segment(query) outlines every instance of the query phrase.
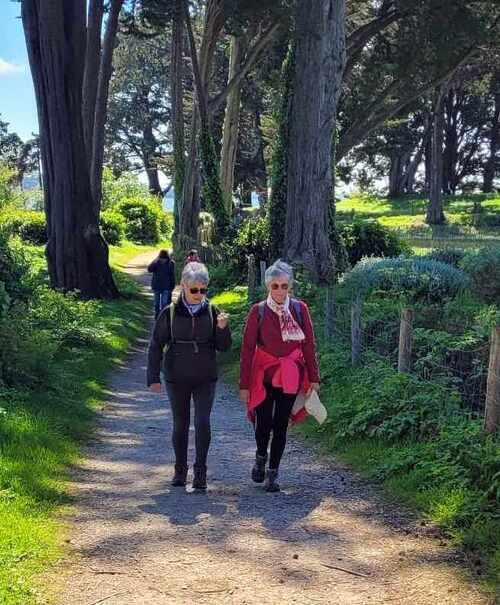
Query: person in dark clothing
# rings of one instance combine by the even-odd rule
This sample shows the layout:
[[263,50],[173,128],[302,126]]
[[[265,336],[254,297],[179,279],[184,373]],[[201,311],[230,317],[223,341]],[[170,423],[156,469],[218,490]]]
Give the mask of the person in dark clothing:
[[151,287],[154,293],[154,297],[155,319],[157,319],[161,310],[165,307],[170,304],[171,300],[172,292],[175,286],[175,263],[170,257],[167,250],[160,250],[158,257],[148,266],[148,272],[152,273]]
[[211,438],[210,415],[214,400],[216,382],[218,378],[216,352],[228,350],[231,346],[231,335],[228,323],[228,316],[209,303],[206,296],[209,279],[207,268],[201,263],[190,263],[184,268],[181,281],[182,292],[177,302],[171,304],[161,312],[155,325],[148,351],[147,383],[153,392],[161,393],[160,371],[162,367],[173,416],[173,434],[172,438],[175,455],[175,472],[172,482],[172,486],[186,486],[188,470],[188,441],[192,398],[194,403],[194,416],[196,457],[194,468],[193,489],[206,489],[207,457]]

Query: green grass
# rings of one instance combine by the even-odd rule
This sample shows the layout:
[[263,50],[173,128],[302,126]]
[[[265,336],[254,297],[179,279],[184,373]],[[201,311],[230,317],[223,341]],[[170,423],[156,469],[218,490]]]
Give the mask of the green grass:
[[118,246],[109,246],[110,256],[109,258],[110,264],[113,268],[122,268],[135,256],[152,251],[157,251],[163,248],[169,249],[171,246],[171,241],[161,242],[155,245],[140,245],[132,242],[126,241]]
[[[121,275],[120,283],[127,286],[128,296],[117,301],[99,303],[99,317],[107,334],[92,345],[74,349],[70,355],[68,350],[58,357],[53,369],[54,379],[50,389],[24,391],[0,388],[0,604],[5,605],[29,605],[37,603],[51,589],[39,583],[38,576],[61,556],[64,528],[57,516],[64,506],[71,503],[66,484],[68,466],[78,462],[80,447],[92,432],[95,413],[107,396],[106,383],[110,371],[123,360],[131,344],[142,332],[149,313],[149,301],[137,294],[137,290],[129,277]],[[122,263],[139,253],[145,251],[145,247],[124,246],[116,256]]]
[[347,198],[337,203],[337,217],[340,222],[355,218],[377,220],[385,226],[398,231],[403,238],[414,248],[430,249],[449,246],[464,248],[476,248],[485,244],[500,245],[500,227],[472,227],[463,224],[465,219],[470,216],[473,204],[479,202],[484,212],[489,215],[500,215],[500,195],[472,194],[466,195],[445,197],[444,202],[446,225],[432,228],[425,224],[425,214],[429,199],[419,196],[407,196],[403,198],[391,199],[366,195]]

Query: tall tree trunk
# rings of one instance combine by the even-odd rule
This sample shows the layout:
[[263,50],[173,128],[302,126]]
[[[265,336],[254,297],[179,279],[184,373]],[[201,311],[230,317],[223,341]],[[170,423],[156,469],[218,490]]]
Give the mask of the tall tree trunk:
[[119,296],[108,263],[108,249],[99,232],[99,218],[92,201],[84,142],[82,112],[82,92],[86,36],[86,0],[74,0],[68,3],[63,0],[24,0],[22,4],[22,18],[36,97],[40,131],[40,141],[44,178],[44,191],[48,238],[46,250],[51,286],[65,290],[78,290],[86,298],[111,298]]
[[171,58],[171,70],[170,74],[171,88],[171,101],[173,140],[174,168],[174,240],[176,242],[179,232],[179,218],[185,174],[185,147],[184,116],[183,95],[184,97],[183,80],[184,34],[183,0],[175,0],[172,27]]
[[404,192],[405,169],[407,168],[408,160],[408,154],[403,154],[398,151],[391,158],[390,162],[389,185],[389,198],[395,198],[400,197]]
[[158,196],[162,196],[162,189],[160,185],[158,170],[156,163],[156,152],[157,144],[154,135],[151,121],[148,118],[143,125],[143,157],[144,165],[147,175],[150,193]]
[[101,52],[101,36],[104,7],[104,0],[90,0],[88,12],[87,37],[83,89],[83,103],[82,110],[85,146],[88,162],[88,166],[90,171],[92,160],[92,145],[94,129],[94,121]]
[[184,13],[195,85],[198,112],[200,123],[200,140],[201,162],[203,169],[203,196],[209,210],[214,216],[216,239],[221,239],[225,234],[228,224],[228,215],[225,207],[221,188],[218,164],[211,129],[210,119],[208,110],[207,85],[203,78],[198,59],[189,11],[187,5]]
[[431,225],[439,225],[445,223],[445,218],[443,210],[443,144],[444,122],[444,98],[447,90],[448,82],[445,82],[441,87],[436,100],[433,118],[433,131],[431,145],[431,156],[429,182],[429,202],[426,215],[426,222]]
[[288,260],[302,265],[311,272],[312,278],[318,282],[328,282],[334,274],[333,259],[328,235],[329,219],[328,215],[332,192],[332,145],[336,114],[346,57],[345,34],[345,0],[303,0],[297,4],[296,25],[296,66],[294,82],[294,96],[292,105],[288,159],[287,211],[286,223],[285,254]]
[[500,163],[500,159],[498,156],[500,148],[500,71],[497,71],[492,82],[492,90],[494,94],[494,110],[489,137],[489,156],[484,168],[483,181],[483,193],[491,193],[493,190],[494,180],[497,173],[497,169]]
[[102,176],[104,153],[105,127],[107,116],[107,105],[110,81],[112,73],[112,62],[115,42],[119,21],[119,16],[124,0],[111,0],[102,50],[95,109],[92,154],[92,158],[90,175],[92,196],[97,214],[100,209],[102,193]]
[[[182,247],[189,246],[196,242],[198,235],[198,228],[200,201],[196,196],[199,189],[197,185],[200,179],[200,163],[198,157],[198,139],[201,122],[198,115],[200,99],[198,99],[198,107],[194,106],[191,124],[191,137],[187,162],[185,171],[182,201],[179,219],[179,237],[182,242]],[[224,0],[208,0],[206,8],[204,28],[199,55],[196,59],[199,67],[201,102],[208,103],[208,85],[216,44],[224,23],[223,14]],[[185,6],[185,0],[183,0],[183,7],[184,17],[189,18],[188,10]],[[192,50],[192,61],[194,65],[193,51]]]
[[[234,172],[235,168],[238,143],[241,91],[241,83],[232,90],[228,96],[224,120],[221,156],[221,185],[227,212],[230,216],[233,211]],[[240,68],[242,57],[244,53],[245,42],[243,36],[231,36],[230,59],[228,78],[228,84],[233,79]]]
[[404,181],[404,188],[405,192],[410,194],[414,192],[416,173],[424,157],[425,150],[427,149],[431,136],[432,129],[431,128],[431,121],[430,116],[425,118],[425,129],[423,135],[416,152],[408,165]]
[[290,137],[290,123],[293,101],[293,83],[295,71],[295,48],[290,46],[283,65],[281,80],[281,100],[278,118],[278,126],[277,139],[273,147],[273,153],[271,171],[271,194],[268,207],[267,216],[270,234],[270,253],[272,258],[282,257],[285,238],[285,231],[287,207],[287,186],[288,164],[288,153]]

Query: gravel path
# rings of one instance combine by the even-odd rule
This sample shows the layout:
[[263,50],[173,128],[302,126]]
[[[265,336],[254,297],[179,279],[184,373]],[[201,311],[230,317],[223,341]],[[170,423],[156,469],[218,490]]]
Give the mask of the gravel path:
[[[110,397],[104,408],[95,439],[89,444],[85,458],[75,471],[73,487],[79,504],[72,514],[71,553],[61,567],[59,605],[94,605],[229,604],[240,605],[303,604],[348,605],[389,603],[419,605],[480,605],[489,603],[463,574],[459,554],[431,535],[433,530],[415,523],[408,514],[385,502],[375,489],[333,461],[320,458],[297,440],[290,440],[282,465],[282,493],[268,495],[248,479],[254,451],[253,432],[232,389],[220,383],[213,415],[213,439],[209,460],[209,491],[205,494],[169,487],[173,461],[170,440],[171,415],[165,396],[158,397],[144,390],[146,338],[133,349],[125,364],[110,377]],[[141,255],[127,270],[143,281],[143,267],[151,255]]]

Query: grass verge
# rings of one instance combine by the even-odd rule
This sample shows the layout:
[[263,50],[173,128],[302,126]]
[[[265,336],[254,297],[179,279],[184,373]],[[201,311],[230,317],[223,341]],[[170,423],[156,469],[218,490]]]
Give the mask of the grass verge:
[[[93,429],[95,412],[106,398],[106,383],[109,373],[125,356],[131,344],[143,331],[150,309],[150,303],[141,295],[132,279],[122,274],[119,279],[120,286],[127,294],[118,301],[97,303],[101,337],[84,346],[62,349],[51,366],[51,383],[49,388],[12,388],[0,387],[0,604],[5,605],[29,605],[41,602],[47,588],[41,586],[36,577],[61,556],[63,528],[54,516],[63,506],[71,502],[66,489],[67,468],[78,460],[80,448]],[[148,249],[129,246],[121,249],[116,257],[122,262]]]

